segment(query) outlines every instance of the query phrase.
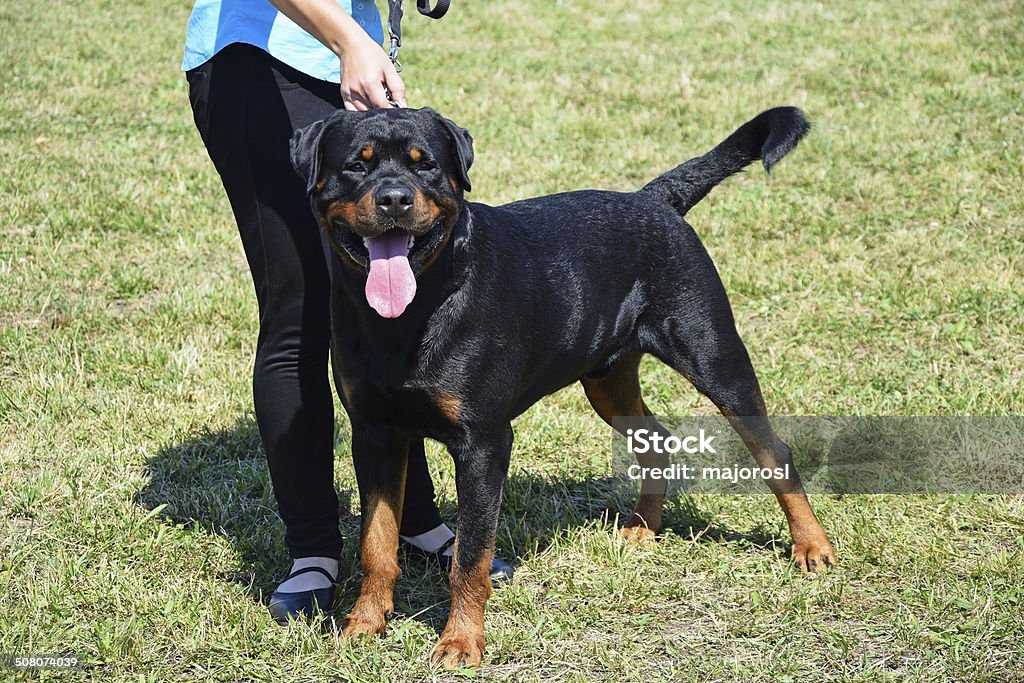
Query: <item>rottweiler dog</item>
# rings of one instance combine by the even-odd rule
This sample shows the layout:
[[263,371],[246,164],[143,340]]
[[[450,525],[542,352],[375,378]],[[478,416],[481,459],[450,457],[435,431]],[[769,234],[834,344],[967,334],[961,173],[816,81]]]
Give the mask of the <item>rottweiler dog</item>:
[[[465,200],[474,153],[470,134],[430,109],[398,109],[337,113],[302,130],[292,140],[292,162],[307,186],[312,208],[332,248],[332,365],[337,390],[351,419],[353,455],[362,511],[362,591],[344,626],[343,636],[382,633],[393,606],[393,585],[400,572],[396,558],[409,440],[428,437],[444,444],[455,460],[459,527],[450,578],[452,597],[449,619],[431,656],[447,667],[480,665],[484,643],[484,607],[492,589],[489,579],[501,498],[513,441],[511,421],[543,397],[579,380],[594,410],[609,424],[615,415],[654,419],[641,397],[637,371],[643,354],[652,354],[684,376],[728,418],[762,468],[792,467],[791,451],[772,430],[754,369],[736,328],[727,296],[714,264],[684,215],[716,185],[759,158],[769,171],[810,129],[800,109],[784,107],[767,110],[743,125],[711,151],[671,170],[635,192],[577,191],[529,199],[495,207]],[[812,511],[798,477],[769,482],[787,518],[793,540],[792,557],[803,571],[822,570],[836,562],[833,546]],[[633,540],[659,532],[664,488],[647,481],[622,532]]]

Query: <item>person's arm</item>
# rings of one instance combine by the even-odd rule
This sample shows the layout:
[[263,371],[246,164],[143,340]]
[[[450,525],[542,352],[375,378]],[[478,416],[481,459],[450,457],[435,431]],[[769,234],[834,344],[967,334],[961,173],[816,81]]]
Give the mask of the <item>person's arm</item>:
[[361,111],[369,109],[391,107],[385,92],[385,86],[397,104],[405,106],[405,86],[385,53],[345,10],[333,0],[269,0],[271,4],[335,53],[341,61],[341,92],[346,109]]

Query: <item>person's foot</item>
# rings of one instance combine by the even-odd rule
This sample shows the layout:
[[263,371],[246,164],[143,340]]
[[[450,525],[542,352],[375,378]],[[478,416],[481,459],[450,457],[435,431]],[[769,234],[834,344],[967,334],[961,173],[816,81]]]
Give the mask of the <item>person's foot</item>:
[[[455,534],[446,524],[442,524],[427,532],[416,536],[400,536],[400,540],[408,553],[416,556],[435,559],[446,572],[450,572],[454,550]],[[503,559],[495,556],[492,561],[490,576],[492,583],[496,585],[510,581],[514,573],[513,567]]]
[[329,609],[333,600],[334,586],[338,573],[338,559],[324,557],[297,558],[293,563],[291,571],[271,596],[268,609],[275,620],[283,624],[292,619],[303,617],[311,617],[318,612]]
[[[330,587],[337,579],[339,568],[339,561],[333,558],[323,557],[308,557],[294,560],[289,575],[277,588],[277,592],[299,592]],[[326,571],[330,578],[321,572],[314,571],[298,574],[296,573],[309,567],[318,567]]]
[[407,547],[411,547],[415,555],[426,556],[438,554],[451,558],[454,551],[455,534],[446,524],[442,524],[422,534],[414,536],[399,536]]

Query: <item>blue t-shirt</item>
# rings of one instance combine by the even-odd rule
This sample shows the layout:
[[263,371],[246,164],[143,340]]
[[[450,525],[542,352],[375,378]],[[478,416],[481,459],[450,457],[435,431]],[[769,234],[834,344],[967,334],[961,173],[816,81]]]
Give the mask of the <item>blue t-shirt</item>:
[[[182,70],[186,71],[202,65],[221,49],[233,43],[246,43],[263,49],[276,58],[302,72],[325,81],[340,82],[340,66],[338,57],[315,38],[294,23],[266,0],[196,0],[190,18],[186,37]],[[380,44],[383,40],[383,29],[379,13],[373,0],[337,0],[338,4],[349,13],[370,36]]]

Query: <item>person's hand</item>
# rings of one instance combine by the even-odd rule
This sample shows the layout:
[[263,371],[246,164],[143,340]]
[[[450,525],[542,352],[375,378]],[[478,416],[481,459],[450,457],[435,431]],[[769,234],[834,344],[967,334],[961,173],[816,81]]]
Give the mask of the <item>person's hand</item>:
[[[386,108],[395,106],[406,107],[405,86],[387,55],[368,35],[360,32],[345,48],[341,56],[341,83],[340,88],[345,110],[362,111],[378,108]],[[387,99],[390,91],[391,100]]]
[[[341,62],[341,92],[345,109],[358,111],[396,106],[406,106],[404,85],[384,51],[335,0],[269,0],[272,5],[313,36],[338,56]],[[392,97],[389,102],[387,91]]]

